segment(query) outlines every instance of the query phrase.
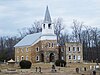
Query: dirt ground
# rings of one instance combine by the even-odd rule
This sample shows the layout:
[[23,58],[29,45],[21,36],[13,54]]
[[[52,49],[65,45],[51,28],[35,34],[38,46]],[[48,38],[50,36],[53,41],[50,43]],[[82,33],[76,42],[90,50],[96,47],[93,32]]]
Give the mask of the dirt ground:
[[[56,72],[52,72],[51,69],[51,65],[53,64],[47,64],[41,63],[43,64],[38,63],[40,64],[36,64],[32,65],[32,68],[30,69],[21,69],[17,67],[19,66],[16,67],[16,71],[8,71],[7,69],[7,65],[4,64],[0,66],[0,71],[1,69],[0,75],[94,75],[92,73],[93,69],[90,69],[92,70],[89,69],[91,65],[92,67],[93,68],[93,67],[95,64],[96,63],[92,64],[91,63],[87,64],[88,63],[83,64],[79,63],[81,64],[69,64],[65,67],[56,67]],[[79,68],[79,73],[76,72],[76,68]],[[98,71],[96,75],[100,75],[100,71]],[[41,67],[41,72],[39,72],[39,67]],[[36,67],[38,67],[37,72],[36,71]],[[83,69],[86,68],[86,71]]]

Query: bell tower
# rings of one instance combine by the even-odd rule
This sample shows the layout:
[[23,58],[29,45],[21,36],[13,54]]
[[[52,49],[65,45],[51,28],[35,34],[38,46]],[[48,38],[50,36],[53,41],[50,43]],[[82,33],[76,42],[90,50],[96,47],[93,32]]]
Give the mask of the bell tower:
[[51,18],[48,7],[47,5],[46,10],[44,20],[42,26],[42,34],[45,35],[54,35],[54,24],[52,22]]

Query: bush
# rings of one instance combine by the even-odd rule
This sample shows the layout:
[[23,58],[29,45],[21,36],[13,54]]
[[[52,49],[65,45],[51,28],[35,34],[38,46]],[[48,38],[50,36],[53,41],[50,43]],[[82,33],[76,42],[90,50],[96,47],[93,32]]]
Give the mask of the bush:
[[56,60],[55,65],[58,66],[65,67],[66,66],[66,62],[63,60]]
[[23,69],[27,69],[31,68],[32,63],[31,62],[26,60],[22,60],[19,64],[22,70]]

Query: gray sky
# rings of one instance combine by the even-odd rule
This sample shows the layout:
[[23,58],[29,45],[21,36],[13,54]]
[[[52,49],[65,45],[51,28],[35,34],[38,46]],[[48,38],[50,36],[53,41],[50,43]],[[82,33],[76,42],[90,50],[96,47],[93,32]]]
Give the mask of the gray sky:
[[56,18],[63,18],[64,25],[66,26],[66,30],[68,27],[68,29],[72,26],[72,22],[74,18],[75,19],[81,22],[84,22],[85,25],[95,27],[100,28],[100,0],[0,0],[0,36],[11,35],[17,35],[18,33],[18,29],[21,29],[25,27],[31,27],[31,26],[35,20],[43,20],[47,4],[49,7],[49,9],[52,20]]

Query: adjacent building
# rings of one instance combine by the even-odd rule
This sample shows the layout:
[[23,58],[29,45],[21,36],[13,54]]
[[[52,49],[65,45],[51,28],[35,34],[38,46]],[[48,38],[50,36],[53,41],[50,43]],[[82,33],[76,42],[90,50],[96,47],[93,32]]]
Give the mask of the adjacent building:
[[82,63],[83,61],[83,51],[82,44],[78,42],[67,42],[69,43],[65,43],[65,55],[64,53],[66,60],[65,58],[66,62],[71,63]]

